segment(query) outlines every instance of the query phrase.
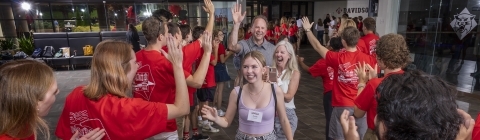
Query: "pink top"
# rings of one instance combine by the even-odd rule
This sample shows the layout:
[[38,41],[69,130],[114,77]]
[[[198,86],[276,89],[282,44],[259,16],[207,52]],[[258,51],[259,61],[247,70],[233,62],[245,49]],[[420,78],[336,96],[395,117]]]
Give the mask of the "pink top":
[[[243,103],[243,99],[240,97],[238,109],[239,109],[239,131],[246,133],[255,135],[260,134],[264,134],[272,132],[274,128],[275,108],[273,96],[271,96],[269,103],[266,107],[257,109],[251,109],[246,107]],[[261,122],[257,122],[251,121],[248,120],[248,116],[249,110],[257,111],[263,113],[262,120]],[[239,88],[239,87],[235,87],[238,96]]]

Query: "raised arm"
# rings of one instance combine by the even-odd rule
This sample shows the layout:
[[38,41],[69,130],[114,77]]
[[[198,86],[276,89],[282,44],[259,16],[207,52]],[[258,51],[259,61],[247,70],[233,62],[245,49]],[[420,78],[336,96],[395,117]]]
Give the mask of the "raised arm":
[[212,38],[211,33],[207,32],[205,32],[202,36],[202,47],[204,51],[202,58],[200,62],[193,75],[188,77],[186,81],[189,87],[200,88],[204,82],[210,60],[210,58],[212,54],[212,45],[211,40]]
[[212,0],[204,0],[205,6],[203,7],[206,13],[207,12],[209,15],[209,20],[205,29],[205,31],[207,31],[211,33],[212,31],[213,33],[214,21],[215,23],[215,18],[214,11],[215,13],[215,8],[212,2],[210,1]]
[[311,44],[318,53],[324,58],[325,58],[326,54],[329,50],[325,47],[317,40],[315,36],[310,29],[311,29],[313,23],[314,22],[310,23],[308,18],[306,17],[305,17],[302,19],[303,23],[303,27],[307,36],[308,39]]
[[310,67],[304,63],[304,58],[302,57],[298,57],[297,55],[297,60],[300,60],[298,61],[301,68],[306,71],[309,72]]
[[234,25],[230,35],[229,38],[227,46],[229,49],[230,50],[236,53],[240,52],[241,48],[241,47],[238,43],[238,31],[243,20],[245,16],[246,12],[241,13],[241,8],[242,10],[241,4],[236,4],[231,8],[232,14],[232,16],[234,21]]
[[180,45],[174,43],[174,39],[173,36],[169,35],[167,42],[167,46],[169,51],[168,55],[164,50],[161,50],[161,53],[165,56],[167,56],[167,59],[172,63],[175,81],[176,88],[175,91],[175,100],[174,104],[167,104],[168,112],[167,119],[173,119],[178,117],[183,116],[189,113],[189,101],[186,80],[185,82],[185,77],[183,67],[183,52]]

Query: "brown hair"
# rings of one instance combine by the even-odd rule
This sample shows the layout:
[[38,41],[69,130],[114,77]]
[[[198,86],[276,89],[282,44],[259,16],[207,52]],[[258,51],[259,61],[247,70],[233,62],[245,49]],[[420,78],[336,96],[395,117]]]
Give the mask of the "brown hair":
[[368,30],[374,32],[376,31],[376,23],[375,19],[374,19],[370,17],[369,17],[363,20],[363,26]]
[[377,59],[381,60],[385,66],[386,68],[393,69],[398,68],[402,68],[407,64],[408,64],[410,60],[409,51],[408,47],[407,47],[405,39],[400,35],[391,33],[383,36],[380,39],[377,43],[376,49]]
[[345,41],[348,47],[355,47],[358,42],[358,41],[360,37],[360,33],[356,27],[348,26],[350,27],[346,27],[341,34],[341,38]]
[[268,21],[267,29],[270,30],[274,30],[274,23],[275,22],[271,21],[269,23]]
[[153,16],[152,16],[144,20],[142,24],[142,31],[148,43],[149,44],[153,44],[157,42],[157,38],[161,35],[165,35],[166,34],[166,30],[164,25],[166,20],[162,20]]
[[239,28],[238,33],[238,40],[243,40],[245,36],[245,30],[243,28]]
[[213,29],[212,36],[213,38],[218,37],[218,33],[222,31],[219,29],[215,29],[214,31]]
[[245,55],[242,60],[241,63],[243,65],[247,57],[248,58],[250,57],[259,61],[261,65],[261,67],[265,67],[266,66],[266,62],[265,58],[261,52],[254,50],[256,51],[252,51],[246,54]]
[[18,60],[3,64],[0,68],[0,112],[0,134],[6,134],[15,138],[26,138],[32,135],[37,135],[37,130],[46,135],[46,139],[50,138],[49,128],[45,121],[39,116],[37,108],[38,102],[43,100],[50,87],[54,84],[55,77],[51,68],[44,64],[34,60]]
[[268,19],[263,15],[258,15],[254,17],[252,21],[252,25],[251,23],[250,27],[253,27],[254,24],[257,19],[263,19],[267,25],[268,23]]
[[170,22],[168,24],[167,22],[168,33],[172,34],[172,36],[175,36],[176,34],[180,33],[180,30],[178,25],[174,23]]
[[131,54],[133,50],[132,49],[132,45],[121,41],[106,40],[99,43],[95,49],[92,61],[91,68],[91,80],[89,84],[84,88],[84,92],[85,96],[92,100],[97,100],[108,94],[111,94],[120,97],[127,97],[126,92],[132,85],[128,80],[126,74],[132,69],[129,62],[132,58]]
[[182,39],[186,39],[188,34],[192,33],[191,32],[191,27],[188,25],[180,25],[179,27],[181,32],[182,38]]

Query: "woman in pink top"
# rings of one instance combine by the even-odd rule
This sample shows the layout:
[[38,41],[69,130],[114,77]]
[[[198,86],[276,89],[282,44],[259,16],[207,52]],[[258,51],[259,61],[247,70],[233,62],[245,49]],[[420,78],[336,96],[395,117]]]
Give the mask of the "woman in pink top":
[[277,111],[282,128],[288,140],[292,140],[293,138],[290,125],[286,113],[284,99],[284,93],[277,85],[273,85],[267,82],[263,79],[263,75],[267,72],[266,62],[264,57],[259,51],[252,51],[245,55],[242,61],[241,70],[244,77],[248,83],[240,87],[237,87],[230,93],[229,102],[225,117],[219,117],[215,108],[205,106],[202,109],[203,117],[215,122],[217,124],[222,127],[228,127],[232,122],[238,109],[239,115],[239,127],[235,138],[236,140],[253,139],[273,140],[277,139],[274,133],[274,124],[275,112]]

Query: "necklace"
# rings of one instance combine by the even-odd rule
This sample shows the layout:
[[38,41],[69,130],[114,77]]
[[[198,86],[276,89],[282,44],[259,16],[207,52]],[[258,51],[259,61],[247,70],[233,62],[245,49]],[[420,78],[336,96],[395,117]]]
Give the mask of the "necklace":
[[263,89],[265,84],[263,83],[261,84],[263,84],[261,89],[257,94],[253,94],[253,91],[252,93],[253,90],[248,92],[250,92],[250,95],[249,96],[252,101],[254,101],[255,105],[256,104],[259,98],[256,98],[256,100],[252,98],[252,95],[255,95],[256,96],[260,94],[260,93]]

